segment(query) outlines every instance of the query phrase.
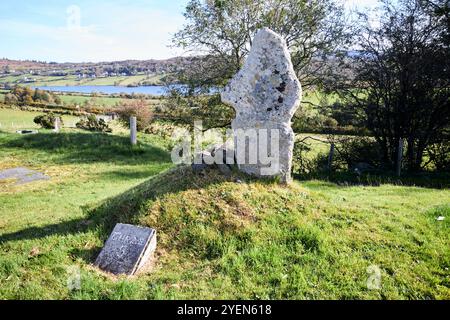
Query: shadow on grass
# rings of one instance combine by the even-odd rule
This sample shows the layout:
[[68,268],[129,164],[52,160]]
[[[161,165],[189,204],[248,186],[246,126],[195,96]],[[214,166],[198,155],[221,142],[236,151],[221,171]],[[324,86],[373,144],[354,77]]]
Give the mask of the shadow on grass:
[[25,151],[30,150],[37,150],[45,153],[44,157],[48,156],[48,160],[57,163],[78,163],[109,162],[133,165],[155,162],[166,162],[170,161],[170,155],[166,150],[144,142],[132,147],[128,137],[98,133],[66,132],[56,133],[41,133],[36,135],[16,136],[9,137],[6,141],[0,143],[0,148],[4,150],[20,149]]
[[321,172],[319,173],[313,173],[305,176],[299,175],[294,175],[295,179],[300,181],[313,180],[321,180],[326,182],[333,183],[338,186],[344,187],[359,186],[379,186],[385,184],[389,184],[401,186],[410,186],[434,189],[441,189],[450,188],[450,173],[446,172],[424,172],[412,174],[413,173],[406,173],[399,177],[390,172],[367,173],[359,175],[351,172]]
[[[90,232],[96,232],[103,241],[105,241],[114,227],[116,223],[125,223],[136,224],[141,210],[146,202],[153,200],[165,194],[198,189],[214,184],[235,179],[235,176],[225,177],[216,169],[208,169],[202,173],[194,173],[189,166],[180,166],[166,171],[123,193],[115,197],[110,198],[104,201],[98,206],[93,208],[88,206],[82,207],[87,217],[39,227],[32,227],[16,232],[0,235],[0,245],[10,241],[33,240],[57,235],[62,236]],[[74,249],[71,254],[80,258],[89,263],[93,261],[101,248],[93,248],[95,249],[83,250]],[[238,176],[244,180],[244,177]]]

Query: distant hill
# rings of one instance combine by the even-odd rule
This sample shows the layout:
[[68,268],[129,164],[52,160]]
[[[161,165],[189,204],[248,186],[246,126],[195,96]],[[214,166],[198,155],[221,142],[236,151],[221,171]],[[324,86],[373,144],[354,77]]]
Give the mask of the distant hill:
[[45,62],[25,60],[26,61],[5,59],[0,59],[0,75],[40,74],[41,76],[76,75],[80,74],[102,76],[112,76],[121,75],[126,76],[135,75],[139,73],[158,74],[170,73],[185,67],[191,63],[193,59],[198,59],[195,57],[175,57],[170,59],[160,60],[131,60],[107,62],[87,63],[68,63]]
[[31,61],[27,61],[13,60],[2,58],[4,59],[0,59],[0,72],[4,71],[7,67],[8,68],[12,71],[18,71],[32,69],[40,69],[44,68],[48,65],[47,64],[43,62]]
[[[178,72],[186,69],[195,65],[198,60],[206,58],[203,56],[193,56],[191,57],[177,57],[161,60],[149,59],[151,60],[130,60],[106,62],[86,63],[75,63],[67,62],[63,63],[20,60],[0,59],[0,87],[8,87],[19,84],[49,85],[114,85],[134,86],[141,85],[158,85],[164,83],[176,83],[177,79],[174,75]],[[311,63],[312,67],[316,64],[328,64],[334,69],[340,69],[341,67],[338,61],[332,55],[325,60],[321,57],[315,57]],[[359,56],[361,53],[357,51],[349,51],[347,54],[348,59],[353,59]],[[351,70],[344,70],[341,72],[351,72]],[[132,77],[125,80],[124,77]]]

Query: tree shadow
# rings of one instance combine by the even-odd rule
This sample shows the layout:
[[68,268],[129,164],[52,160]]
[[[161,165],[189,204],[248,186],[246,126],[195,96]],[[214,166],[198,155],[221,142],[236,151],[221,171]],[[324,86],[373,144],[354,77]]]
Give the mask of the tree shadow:
[[317,180],[332,183],[339,187],[367,186],[376,187],[387,184],[402,186],[419,187],[433,189],[443,189],[450,188],[450,173],[446,172],[432,172],[410,173],[405,173],[400,177],[388,171],[384,172],[376,172],[360,174],[355,174],[354,172],[346,171],[328,172],[322,171],[320,172],[316,172],[306,175],[294,175],[294,178],[299,181]]
[[136,164],[166,162],[170,161],[170,155],[166,150],[144,142],[139,143],[136,147],[131,145],[128,137],[99,133],[62,132],[60,133],[41,133],[34,135],[17,136],[0,144],[0,148],[9,149],[39,150],[49,155],[50,161],[60,164],[71,163],[114,162],[119,164],[138,165]]
[[[154,176],[162,171],[160,166],[147,166],[143,168],[140,166],[138,170],[125,170],[127,169],[119,170],[115,170],[102,173],[98,177],[98,179],[102,179],[107,181],[112,180],[125,180],[129,179],[132,180],[149,178],[150,176]],[[172,166],[171,164],[164,165],[164,168]]]
[[[193,172],[190,166],[178,166],[162,173],[119,195],[105,200],[96,207],[86,206],[82,207],[85,217],[54,224],[38,227],[31,227],[15,232],[0,235],[0,244],[4,244],[11,241],[34,240],[56,235],[63,236],[91,232],[96,232],[104,242],[114,227],[118,223],[125,223],[134,224],[138,223],[137,218],[144,204],[148,201],[154,200],[162,195],[170,193],[176,193],[181,191],[201,189],[210,185],[234,180],[238,177],[243,180],[252,181],[250,177],[239,175],[223,176],[218,169],[209,168],[202,172],[198,173]],[[70,254],[84,260],[89,263],[93,261],[101,248],[92,248],[86,250],[76,249],[72,250]]]

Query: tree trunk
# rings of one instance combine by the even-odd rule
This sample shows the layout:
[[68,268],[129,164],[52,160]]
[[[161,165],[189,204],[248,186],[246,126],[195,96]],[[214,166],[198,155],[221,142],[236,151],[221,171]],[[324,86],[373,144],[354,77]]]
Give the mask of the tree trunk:
[[409,137],[407,141],[408,146],[407,149],[407,156],[408,170],[410,171],[414,171],[415,164],[414,149],[414,139],[411,137]]
[[422,167],[423,157],[424,151],[426,147],[424,143],[419,143],[416,152],[415,164],[414,169],[415,171],[419,171]]

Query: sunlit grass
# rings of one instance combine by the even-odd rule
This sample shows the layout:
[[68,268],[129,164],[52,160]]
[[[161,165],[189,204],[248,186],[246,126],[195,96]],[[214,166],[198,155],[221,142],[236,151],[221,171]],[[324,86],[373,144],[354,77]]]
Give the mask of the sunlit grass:
[[[20,186],[13,185],[13,181],[0,182],[0,299],[196,299],[200,298],[271,299],[450,299],[450,235],[450,190],[382,184],[378,186],[343,186],[320,180],[296,181],[288,187],[267,181],[258,181],[236,172],[228,179],[215,170],[209,170],[204,174],[195,174],[187,167],[173,168],[169,153],[164,149],[165,141],[155,136],[139,135],[139,146],[130,146],[126,130],[115,130],[113,134],[99,134],[64,128],[59,135],[46,130],[37,135],[21,136],[10,133],[0,133],[0,169],[22,166],[43,172],[52,179]],[[157,228],[158,245],[153,271],[132,277],[111,277],[100,272],[91,265],[116,222],[129,223]],[[377,268],[381,274],[379,291],[367,288],[368,267]],[[73,267],[81,273],[81,289],[69,290],[67,280]],[[23,114],[9,113],[9,120],[27,117]],[[436,219],[440,216],[446,217],[442,222]]]

